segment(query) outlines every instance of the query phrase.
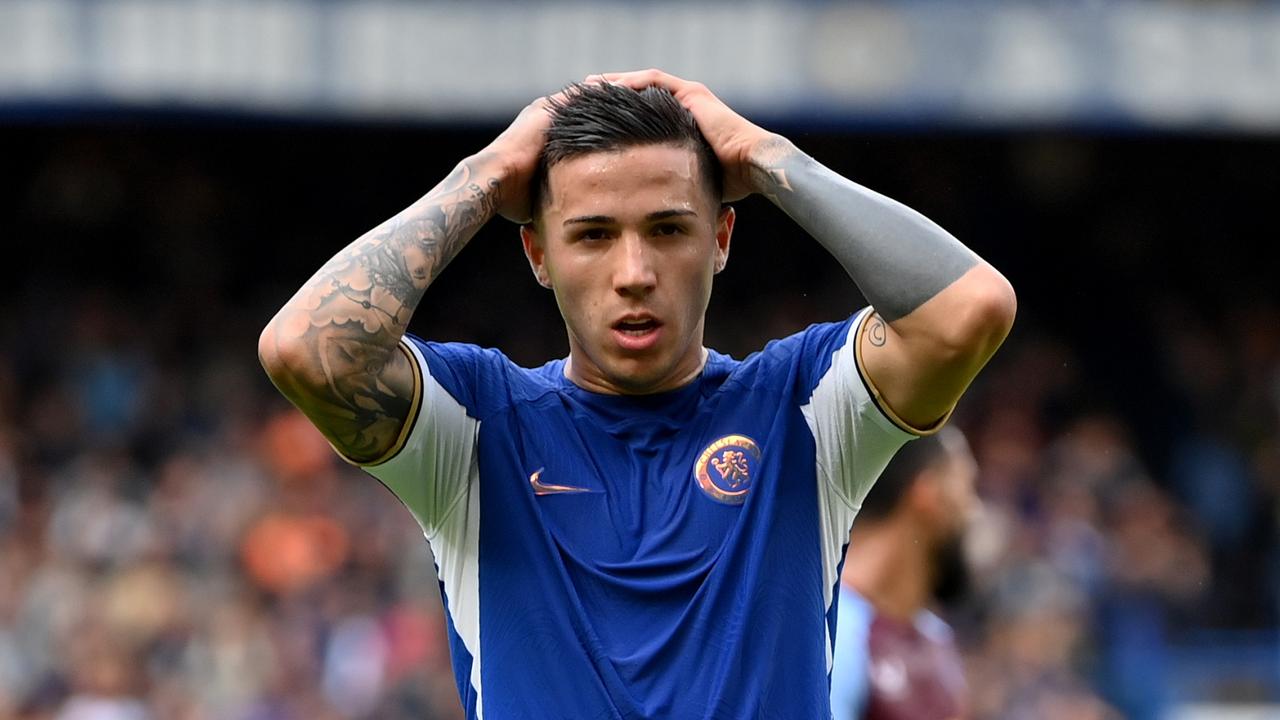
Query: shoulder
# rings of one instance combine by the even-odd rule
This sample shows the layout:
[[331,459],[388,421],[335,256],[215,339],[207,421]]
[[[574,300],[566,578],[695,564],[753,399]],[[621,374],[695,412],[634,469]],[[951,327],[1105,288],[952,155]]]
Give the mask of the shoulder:
[[759,354],[764,358],[774,360],[798,356],[831,354],[848,342],[851,328],[855,327],[867,313],[869,309],[863,309],[844,319],[837,321],[812,324],[793,334],[782,338],[770,341]]
[[470,373],[500,371],[513,364],[500,350],[462,342],[441,342],[425,340],[413,334],[405,334],[405,341],[421,355],[434,371],[438,367],[444,370]]
[[468,343],[427,341],[413,335],[405,335],[405,341],[430,380],[440,386],[471,412],[478,415],[498,411],[516,402],[531,401],[557,388],[556,378],[562,367],[562,361],[556,360],[537,368],[526,368],[515,363],[500,350]]
[[770,341],[763,349],[750,355],[735,366],[733,374],[739,381],[752,387],[781,382],[791,382],[803,393],[809,392],[836,362],[841,350],[848,349],[852,359],[854,331],[868,314],[868,307],[841,321],[812,324],[791,335]]

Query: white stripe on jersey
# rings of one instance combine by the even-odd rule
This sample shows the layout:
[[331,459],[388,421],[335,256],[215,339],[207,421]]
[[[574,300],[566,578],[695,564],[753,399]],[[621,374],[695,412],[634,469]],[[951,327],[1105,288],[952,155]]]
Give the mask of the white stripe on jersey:
[[[872,312],[868,306],[851,322],[846,341],[833,353],[830,366],[814,389],[809,401],[801,409],[815,442],[824,601],[825,612],[829,613],[834,601],[839,568],[852,524],[868,491],[900,446],[915,437],[899,428],[880,411],[864,385],[857,366],[856,349],[861,327]],[[825,633],[827,671],[832,670],[833,640],[829,627]]]
[[421,526],[435,558],[438,578],[442,582],[454,628],[471,657],[470,681],[476,693],[476,718],[483,719],[482,706],[479,597],[479,549],[480,503],[477,443],[480,424],[431,376],[427,362],[416,345],[406,339],[401,341],[410,351],[422,374],[421,404],[415,426],[400,453],[378,467],[377,475],[404,503]]

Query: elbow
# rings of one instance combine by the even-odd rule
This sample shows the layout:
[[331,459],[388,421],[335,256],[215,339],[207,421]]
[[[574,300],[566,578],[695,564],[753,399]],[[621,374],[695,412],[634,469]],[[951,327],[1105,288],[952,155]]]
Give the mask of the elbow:
[[955,340],[958,348],[966,355],[977,358],[983,363],[997,350],[1011,331],[1017,312],[1017,298],[1012,286],[1004,276],[988,265],[981,274],[979,281],[974,283],[964,311],[955,329],[959,335]]
[[275,319],[262,328],[262,333],[257,338],[257,359],[271,379],[282,370],[283,366],[280,360],[280,349],[276,342]]
[[945,303],[931,314],[931,331],[924,337],[929,337],[929,351],[938,365],[956,367],[981,366],[994,354],[1011,330],[1017,312],[1017,300],[1012,286],[999,272],[984,263],[971,271],[953,287],[957,292],[948,293]]
[[989,268],[989,280],[985,283],[975,302],[978,308],[978,335],[982,345],[989,346],[992,352],[1002,343],[1012,329],[1017,314],[1017,301],[1016,294],[1012,286],[1005,277],[993,268]]
[[259,336],[257,349],[258,359],[265,372],[275,385],[282,387],[290,383],[290,379],[297,375],[296,370],[299,366],[299,360],[303,352],[296,342],[282,341],[278,316],[270,321]]

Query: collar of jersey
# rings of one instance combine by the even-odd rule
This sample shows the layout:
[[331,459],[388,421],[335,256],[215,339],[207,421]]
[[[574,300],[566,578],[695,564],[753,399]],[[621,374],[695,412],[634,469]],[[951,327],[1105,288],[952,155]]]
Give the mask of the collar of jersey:
[[696,402],[699,397],[712,392],[719,383],[713,380],[723,374],[723,364],[729,358],[713,350],[709,350],[707,359],[701,372],[687,384],[674,389],[657,393],[638,395],[606,394],[585,389],[575,384],[563,374],[564,359],[557,360],[552,371],[563,390],[577,401],[607,414],[644,415],[654,414],[665,415],[677,412]]

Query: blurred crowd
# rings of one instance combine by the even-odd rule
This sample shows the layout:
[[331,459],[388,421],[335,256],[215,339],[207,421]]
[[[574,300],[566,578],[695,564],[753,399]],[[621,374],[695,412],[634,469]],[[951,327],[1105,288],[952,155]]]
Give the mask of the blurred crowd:
[[0,717],[69,720],[379,718],[454,717],[456,708],[438,592],[429,551],[415,523],[382,486],[340,463],[305,419],[271,399],[254,362],[252,345],[229,349],[228,357],[193,357],[178,366],[163,366],[144,338],[161,329],[136,320],[138,308],[121,308],[101,297],[80,307],[69,330],[49,347],[55,360],[32,379],[21,352],[0,360]]
[[[1190,411],[1190,424],[1173,439],[1163,478],[1141,456],[1132,425],[1102,404],[1077,400],[1091,394],[1079,360],[1068,345],[1046,336],[1011,344],[990,368],[976,397],[962,403],[959,424],[969,430],[979,464],[982,511],[971,532],[969,554],[976,573],[975,592],[952,615],[964,643],[979,718],[1161,718],[1180,700],[1275,701],[1276,607],[1280,545],[1275,531],[1280,491],[1280,316],[1272,308],[1211,332],[1184,314],[1153,351],[1177,383],[1164,412]],[[1208,659],[1224,652],[1263,659],[1253,665]]]
[[[278,289],[246,288],[216,273],[232,259],[216,255],[178,280],[153,279],[139,292],[77,269],[69,281],[50,263],[0,307],[0,720],[424,720],[460,717],[434,566],[420,529],[383,486],[337,459],[311,426],[273,391],[253,355],[258,327],[303,277],[272,278]],[[1280,310],[1264,301],[1238,304],[1225,315],[1170,299],[1144,309],[1153,333],[1144,366],[1161,378],[1157,406],[1138,419],[1098,388],[1078,341],[1037,322],[1023,295],[1024,320],[963,401],[953,421],[969,435],[979,462],[982,509],[968,541],[974,581],[965,602],[944,610],[963,646],[977,717],[983,720],[1156,718],[1181,699],[1276,700],[1274,664],[1246,662],[1258,650],[1275,656],[1280,553]],[[48,160],[22,195],[22,229],[86,238],[84,252],[102,258],[101,238],[160,247],[158,237],[122,239],[121,227],[147,227],[176,238],[173,265],[192,260],[182,243],[213,242],[232,181],[194,174],[154,183],[135,216],[119,219],[130,188],[92,174],[112,166],[98,155],[80,153],[81,162]],[[828,296],[785,288],[771,295],[720,300],[709,326],[730,326],[730,345],[757,347],[811,311],[832,320],[849,310]],[[493,343],[541,359],[558,350],[562,331],[544,318],[523,324],[503,315],[503,294],[469,288],[473,318],[451,317],[432,326],[433,337]],[[1226,648],[1238,662],[1206,673],[1200,660]],[[134,279],[165,268],[144,265],[126,271]],[[1160,442],[1151,442],[1148,420],[1158,415]],[[757,323],[731,322],[748,311]]]

